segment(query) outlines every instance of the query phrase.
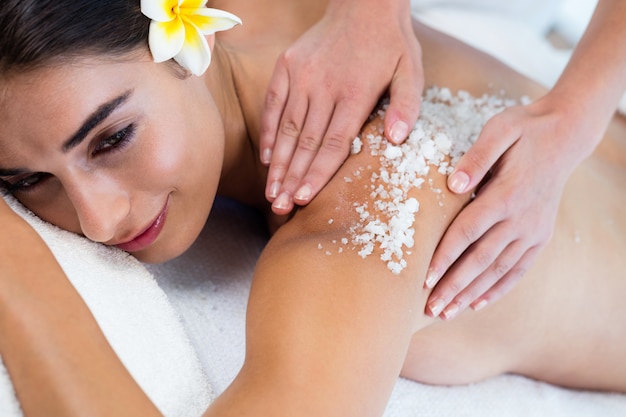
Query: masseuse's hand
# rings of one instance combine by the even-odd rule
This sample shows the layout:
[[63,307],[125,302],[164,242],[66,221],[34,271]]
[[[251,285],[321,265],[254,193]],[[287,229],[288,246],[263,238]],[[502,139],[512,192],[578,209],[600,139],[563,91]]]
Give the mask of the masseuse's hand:
[[397,144],[405,140],[418,115],[423,84],[421,49],[412,29],[409,1],[403,0],[385,1],[375,0],[331,0],[324,17],[280,56],[269,85],[262,122],[260,145],[261,162],[270,165],[265,194],[276,214],[288,214],[296,204],[305,206],[330,179],[349,154],[351,143],[383,93],[389,89],[390,104],[385,117],[385,134],[389,140]]
[[442,239],[432,259],[425,286],[434,288],[427,304],[426,313],[450,320],[468,306],[477,310],[493,302],[511,289],[529,267],[541,249],[550,239],[565,182],[577,164],[590,153],[604,131],[605,126],[588,123],[581,111],[573,111],[564,103],[547,96],[531,104],[509,108],[491,119],[485,126],[475,144],[461,159],[448,179],[448,187],[455,193],[468,192],[478,186],[475,197],[452,223]]

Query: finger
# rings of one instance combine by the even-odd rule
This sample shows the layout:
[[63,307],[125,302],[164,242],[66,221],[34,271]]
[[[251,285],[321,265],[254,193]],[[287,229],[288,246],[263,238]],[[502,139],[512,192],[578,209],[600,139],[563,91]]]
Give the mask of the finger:
[[421,97],[424,86],[423,71],[420,60],[418,65],[413,65],[409,59],[402,59],[400,62],[389,87],[390,101],[389,106],[385,114],[384,125],[385,136],[393,143],[397,145],[403,142],[407,137],[411,129],[415,124],[419,115],[421,102]]
[[487,173],[504,153],[516,142],[520,135],[519,129],[516,125],[508,123],[508,118],[506,110],[490,119],[485,125],[476,141],[470,149],[465,153],[457,163],[453,171],[448,178],[447,184],[449,189],[453,192],[458,193],[464,193],[476,187],[483,179]]
[[[511,265],[519,259],[522,253],[511,252],[511,243],[509,229],[499,222],[464,252],[438,283],[429,297],[427,304],[432,315],[436,316],[443,311],[448,311],[448,317],[456,314],[455,307],[459,309],[464,308],[475,299],[466,299],[468,293],[464,292],[472,282],[480,277],[497,263],[498,267],[497,272],[504,274],[503,268],[507,265]],[[458,303],[449,305],[454,298]],[[509,259],[514,256],[513,262]]]
[[261,120],[260,135],[260,158],[262,163],[266,165],[270,164],[279,124],[289,95],[289,74],[283,60],[279,59],[269,83],[264,103]]
[[477,311],[490,304],[492,304],[508,293],[519,281],[530,267],[540,252],[542,246],[534,246],[529,249],[522,257],[516,265],[491,287],[487,290],[473,302],[471,304],[471,308]]
[[[506,207],[494,203],[486,192],[477,197],[461,211],[448,228],[436,249],[433,255],[427,274],[425,288],[433,288],[446,271],[452,266],[467,249],[497,223],[503,220],[506,213]],[[494,192],[498,192],[497,188]]]
[[321,190],[337,171],[349,155],[350,147],[360,128],[371,112],[371,108],[361,103],[359,107],[341,101],[336,108],[317,154],[302,182],[301,186],[296,192],[294,198],[299,205],[306,204]]
[[[314,159],[319,158],[319,151],[322,145],[323,137],[328,127],[332,114],[332,104],[330,99],[321,101],[319,99],[315,102],[311,101],[305,122],[301,133],[297,141],[296,147],[287,172],[284,178],[280,193],[286,192],[288,195],[293,196],[301,185],[304,177],[307,173]],[[326,170],[324,180],[328,181],[338,167],[336,167]],[[306,201],[307,197],[302,197],[297,194],[293,197],[300,202]],[[322,161],[325,163],[333,161]],[[275,207],[281,209],[281,207]]]
[[523,242],[519,240],[509,244],[506,248],[496,259],[491,266],[482,273],[457,295],[453,299],[443,310],[441,314],[444,319],[448,320],[455,317],[469,306],[473,302],[495,284],[509,273],[519,262],[526,248]]
[[279,124],[279,128],[268,174],[266,190],[266,197],[268,201],[272,201],[277,197],[282,185],[283,180],[287,172],[299,138],[300,134],[308,109],[308,100],[299,95],[290,95],[282,117]]

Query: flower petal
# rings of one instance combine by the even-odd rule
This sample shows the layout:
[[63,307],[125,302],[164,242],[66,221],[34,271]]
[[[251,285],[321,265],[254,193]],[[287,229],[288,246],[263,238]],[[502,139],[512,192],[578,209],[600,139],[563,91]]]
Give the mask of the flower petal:
[[148,43],[154,62],[162,62],[170,59],[177,55],[181,50],[185,41],[185,26],[181,19],[177,18],[169,22],[160,22],[152,21],[150,25]]
[[205,35],[209,35],[218,31],[222,31],[230,29],[236,25],[242,23],[240,18],[231,13],[222,10],[209,8],[202,8],[191,11],[185,10],[184,18],[189,20],[195,26]]
[[205,37],[194,25],[185,22],[185,39],[182,47],[179,52],[174,58],[180,65],[188,69],[193,75],[200,76],[205,72],[211,61],[211,52]]
[[206,6],[207,0],[181,0],[180,5],[181,9],[192,9],[203,8]]
[[141,12],[149,18],[158,22],[167,22],[173,20],[176,16],[173,10],[179,4],[178,0],[141,0]]

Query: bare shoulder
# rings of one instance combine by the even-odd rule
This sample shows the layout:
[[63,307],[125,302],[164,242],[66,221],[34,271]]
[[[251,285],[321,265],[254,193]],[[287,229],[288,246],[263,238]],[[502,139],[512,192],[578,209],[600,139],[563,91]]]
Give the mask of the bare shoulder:
[[456,196],[448,192],[445,181],[453,165],[473,143],[488,118],[514,102],[500,96],[474,96],[464,91],[453,91],[447,88],[429,88],[424,95],[421,116],[406,142],[400,146],[393,146],[382,137],[383,106],[372,117],[353,144],[353,153],[327,186],[311,204],[299,210],[295,217],[275,235],[275,244],[292,245],[297,242],[308,245],[309,251],[326,258],[325,263],[348,259],[351,265],[383,266],[387,273],[399,274],[413,263],[422,267],[427,264],[441,236],[456,214],[469,199],[470,195]]

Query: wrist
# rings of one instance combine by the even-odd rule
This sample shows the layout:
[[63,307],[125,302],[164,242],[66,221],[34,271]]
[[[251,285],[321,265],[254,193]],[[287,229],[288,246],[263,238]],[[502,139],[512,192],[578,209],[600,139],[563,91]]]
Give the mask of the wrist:
[[601,140],[611,117],[603,118],[603,114],[587,101],[579,97],[563,94],[556,90],[552,90],[534,104],[538,110],[535,114],[550,118],[547,125],[552,125],[550,138],[546,137],[546,152],[553,155],[554,161],[558,161],[562,168],[562,172],[569,174],[579,164],[592,153]]
[[410,1],[406,0],[329,0],[327,6],[326,15],[337,15],[341,14],[345,15],[346,13],[350,16],[374,15],[384,20],[388,17],[396,19],[401,18],[410,20],[410,15],[411,6]]

